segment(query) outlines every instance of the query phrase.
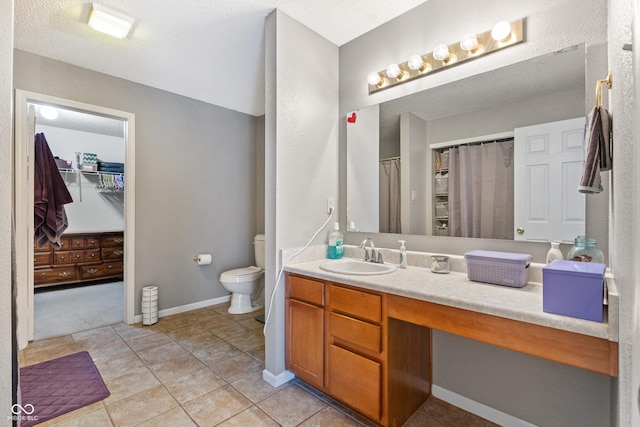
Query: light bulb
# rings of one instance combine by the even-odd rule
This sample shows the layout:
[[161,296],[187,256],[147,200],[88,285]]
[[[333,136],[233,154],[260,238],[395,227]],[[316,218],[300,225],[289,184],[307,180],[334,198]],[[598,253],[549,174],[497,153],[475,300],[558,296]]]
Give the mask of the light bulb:
[[53,120],[57,118],[58,116],[58,112],[56,108],[48,106],[42,106],[40,109],[40,115],[44,118],[49,120]]
[[504,41],[510,37],[511,33],[511,24],[506,21],[501,21],[496,24],[491,31],[491,35],[494,40],[499,41]]
[[425,68],[426,64],[423,60],[421,56],[416,54],[417,55],[414,55],[410,56],[407,62],[409,69],[416,71],[416,70],[421,71]]
[[478,41],[476,35],[466,35],[462,40],[460,43],[461,50],[462,49],[466,51],[474,51],[478,46]]
[[393,63],[387,66],[386,71],[386,75],[390,78],[396,78],[400,79],[403,77],[403,73],[399,66],[397,64]]
[[380,75],[376,72],[372,72],[368,74],[367,80],[369,84],[369,85],[378,86],[382,83],[382,79]]
[[433,51],[433,56],[436,60],[445,61],[450,58],[450,54],[448,49],[448,45],[440,44],[435,47]]

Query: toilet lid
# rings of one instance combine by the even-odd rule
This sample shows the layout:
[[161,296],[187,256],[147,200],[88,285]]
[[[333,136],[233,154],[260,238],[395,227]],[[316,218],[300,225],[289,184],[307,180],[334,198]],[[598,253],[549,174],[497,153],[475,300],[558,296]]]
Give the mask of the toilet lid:
[[247,267],[230,270],[222,273],[220,277],[220,282],[242,282],[247,281],[254,280],[262,275],[263,271],[262,269],[256,266]]

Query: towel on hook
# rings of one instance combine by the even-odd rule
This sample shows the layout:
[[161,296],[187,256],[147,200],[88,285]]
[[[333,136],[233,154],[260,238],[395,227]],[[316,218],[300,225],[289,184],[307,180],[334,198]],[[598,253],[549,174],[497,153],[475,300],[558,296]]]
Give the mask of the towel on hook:
[[603,188],[601,182],[600,172],[612,169],[611,144],[612,140],[611,135],[611,118],[607,110],[601,107],[595,107],[588,116],[585,128],[585,136],[584,140],[585,148],[585,157],[582,176],[578,190],[579,192],[589,194],[602,192]]

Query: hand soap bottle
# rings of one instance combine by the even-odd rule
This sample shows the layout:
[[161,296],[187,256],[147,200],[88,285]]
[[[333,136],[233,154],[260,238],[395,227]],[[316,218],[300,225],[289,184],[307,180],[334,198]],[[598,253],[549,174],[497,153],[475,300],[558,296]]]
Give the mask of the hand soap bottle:
[[405,243],[407,241],[401,240],[397,242],[401,243],[400,250],[400,259],[399,268],[406,269],[407,267],[407,257]]
[[560,249],[559,248],[560,242],[556,241],[552,241],[551,243],[550,241],[551,247],[551,248],[548,252],[546,258],[546,263],[549,263],[554,260],[561,260],[563,259],[563,255]]
[[335,221],[333,231],[329,233],[328,240],[328,259],[338,259],[342,258],[343,254],[343,234],[339,230],[339,223]]

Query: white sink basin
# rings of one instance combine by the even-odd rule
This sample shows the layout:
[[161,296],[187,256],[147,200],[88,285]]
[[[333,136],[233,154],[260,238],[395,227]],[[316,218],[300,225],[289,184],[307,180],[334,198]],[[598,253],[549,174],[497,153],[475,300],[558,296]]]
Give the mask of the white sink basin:
[[328,260],[320,264],[320,268],[326,271],[343,274],[360,275],[374,275],[385,274],[393,272],[397,269],[396,265],[384,263],[385,264],[380,264],[352,259],[342,259],[338,260]]

